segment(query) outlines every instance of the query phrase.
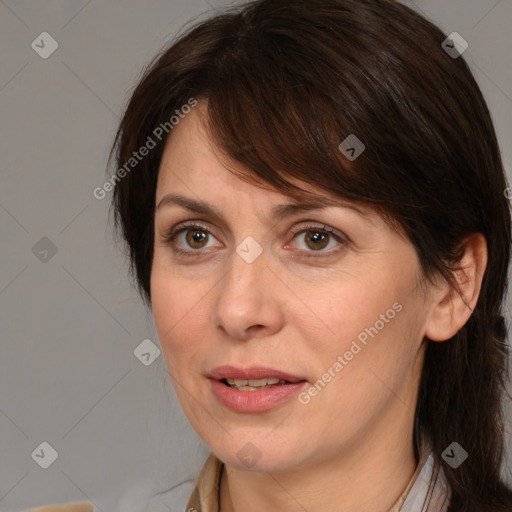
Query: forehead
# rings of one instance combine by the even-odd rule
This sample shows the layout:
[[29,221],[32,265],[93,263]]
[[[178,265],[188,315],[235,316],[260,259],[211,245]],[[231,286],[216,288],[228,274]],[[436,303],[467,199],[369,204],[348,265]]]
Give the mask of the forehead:
[[[241,166],[221,152],[211,139],[208,129],[207,104],[206,100],[201,100],[188,114],[175,125],[170,133],[166,143],[160,164],[157,192],[157,197],[161,188],[179,185],[184,186],[193,186],[200,189],[210,187],[215,183],[215,188],[212,192],[236,185],[240,178],[227,170],[230,168],[237,171],[241,170]],[[252,179],[256,185],[256,178]]]
[[[209,133],[206,100],[200,100],[197,105],[172,129],[165,146],[159,169],[156,203],[157,205],[165,193],[172,189],[187,190],[204,191],[210,194],[235,189],[239,192],[250,189],[252,193],[263,193],[266,197],[280,199],[286,198],[291,202],[310,203],[322,203],[325,207],[352,203],[355,207],[357,202],[349,201],[309,183],[288,176],[286,180],[301,189],[284,194],[267,183],[246,167],[228,156],[215,145]],[[358,209],[368,211],[370,207],[361,203]]]

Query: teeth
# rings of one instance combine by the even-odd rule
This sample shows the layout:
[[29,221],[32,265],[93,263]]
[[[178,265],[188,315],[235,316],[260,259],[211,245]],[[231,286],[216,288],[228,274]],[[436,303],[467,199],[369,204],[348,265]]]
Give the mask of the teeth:
[[227,383],[232,387],[243,390],[251,390],[264,389],[273,385],[280,384],[285,384],[286,381],[275,378],[264,378],[260,379],[226,379]]

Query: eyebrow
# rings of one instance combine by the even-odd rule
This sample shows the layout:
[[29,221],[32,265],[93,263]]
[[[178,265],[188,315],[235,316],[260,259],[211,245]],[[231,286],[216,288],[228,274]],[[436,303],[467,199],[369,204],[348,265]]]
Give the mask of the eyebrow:
[[[271,217],[279,220],[308,211],[324,209],[328,207],[349,208],[354,210],[365,218],[367,214],[352,204],[341,201],[336,201],[326,198],[319,201],[310,200],[308,201],[295,201],[290,203],[274,206],[271,210]],[[176,205],[196,213],[208,215],[218,220],[222,220],[222,215],[220,211],[213,206],[206,202],[189,198],[184,196],[173,194],[166,194],[159,202],[155,211],[161,210],[163,207]]]

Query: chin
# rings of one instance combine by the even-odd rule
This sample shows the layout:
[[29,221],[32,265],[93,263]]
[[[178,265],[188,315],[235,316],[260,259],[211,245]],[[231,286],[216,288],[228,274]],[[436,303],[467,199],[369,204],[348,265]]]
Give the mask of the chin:
[[283,444],[282,440],[272,441],[268,438],[251,435],[237,435],[233,438],[227,435],[226,444],[220,445],[210,444],[210,448],[217,457],[226,464],[240,471],[285,472],[298,467],[302,464],[306,455],[304,451],[304,443],[289,443]]

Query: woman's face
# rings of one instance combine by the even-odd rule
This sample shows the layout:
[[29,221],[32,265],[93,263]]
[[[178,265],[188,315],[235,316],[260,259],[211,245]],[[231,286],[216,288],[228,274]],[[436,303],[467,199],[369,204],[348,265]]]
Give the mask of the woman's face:
[[[162,158],[156,194],[155,243],[151,279],[151,293],[153,313],[166,364],[181,406],[194,429],[220,459],[238,469],[280,471],[352,456],[371,455],[372,446],[411,439],[416,396],[423,358],[423,337],[432,304],[421,290],[419,261],[411,243],[398,236],[373,210],[341,202],[332,194],[322,203],[338,205],[308,209],[282,207],[296,203],[286,195],[247,183],[227,170],[210,145],[200,119],[205,107],[202,102],[173,129]],[[249,382],[251,389],[233,389],[219,379],[245,377],[249,379],[280,378],[288,383],[261,388],[267,381]],[[176,230],[172,241],[165,239],[171,230]]]

